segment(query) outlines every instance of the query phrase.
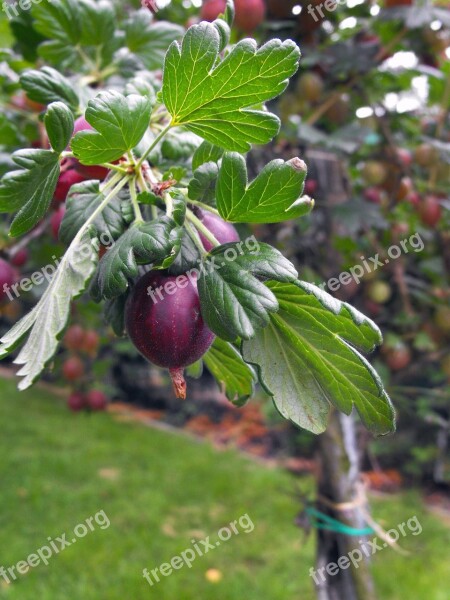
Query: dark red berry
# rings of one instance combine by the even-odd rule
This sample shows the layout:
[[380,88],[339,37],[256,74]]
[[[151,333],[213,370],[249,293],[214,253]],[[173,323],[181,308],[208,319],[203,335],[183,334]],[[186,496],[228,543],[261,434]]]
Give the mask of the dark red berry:
[[306,181],[305,186],[305,194],[312,196],[317,192],[319,185],[318,186],[318,181],[313,179],[310,179]]
[[85,336],[85,332],[80,325],[73,325],[67,329],[63,339],[63,344],[66,349],[73,351],[80,351],[83,347]]
[[74,124],[74,128],[73,135],[81,131],[88,130],[93,130],[93,128],[87,121],[84,116],[80,116],[75,120]]
[[81,378],[84,374],[84,365],[80,358],[74,356],[67,359],[64,363],[62,369],[64,377],[69,381],[75,381]]
[[88,330],[84,332],[83,339],[81,345],[81,350],[90,356],[95,356],[98,350],[100,339],[99,335],[93,330]]
[[0,301],[6,297],[8,289],[15,283],[16,279],[16,272],[10,264],[5,260],[0,258]]
[[96,411],[100,411],[105,410],[108,403],[108,399],[104,393],[98,390],[90,390],[86,395],[86,400],[87,404],[91,410]]
[[61,173],[55,191],[54,195],[54,199],[59,202],[64,202],[67,196],[72,185],[85,181],[86,177],[81,174],[81,173],[74,169],[69,169]]
[[[197,213],[199,218],[202,222],[221,244],[239,241],[239,236],[236,230],[232,224],[225,221],[219,216],[208,211],[199,210]],[[200,238],[205,249],[205,250],[209,251],[213,248],[213,244],[200,232]]]
[[264,0],[235,0],[235,8],[236,12],[235,19],[236,26],[243,31],[247,33],[253,32],[264,20],[266,11]]
[[[264,20],[266,10],[264,0],[235,0],[235,23],[238,28],[245,32],[251,32],[259,26]],[[205,0],[202,6],[201,15],[202,19],[211,22],[218,18],[219,15],[224,13],[226,8],[226,0]]]
[[200,304],[195,278],[186,275],[170,276],[160,271],[153,271],[146,274],[137,282],[128,299],[125,311],[126,330],[132,342],[145,358],[156,365],[170,369],[177,397],[185,398],[186,390],[183,374],[183,368],[197,361],[209,348],[215,337],[205,324],[201,315]]
[[427,195],[421,203],[418,208],[419,214],[421,219],[424,224],[430,227],[434,227],[440,222],[442,215],[442,208],[440,203],[439,198],[433,195]]
[[[106,177],[108,173],[108,169],[104,167],[95,165],[91,166],[82,165],[77,159],[74,163],[74,167],[79,175],[82,176],[82,180],[89,179],[97,179],[102,180]],[[83,116],[78,117],[74,124],[74,131],[73,135],[79,132],[89,130],[93,130],[93,128],[86,120]]]
[[50,224],[53,235],[56,241],[58,240],[59,234],[59,230],[66,210],[64,205],[61,205],[52,215],[50,220]]
[[201,19],[211,22],[217,19],[219,15],[224,13],[226,6],[226,0],[204,0],[201,11]]
[[78,392],[73,392],[69,397],[67,402],[68,408],[74,412],[78,412],[82,410],[82,409],[86,407],[86,398],[82,393]]
[[382,200],[382,192],[380,188],[374,187],[370,187],[364,190],[364,196],[367,201],[377,204],[381,204]]
[[15,253],[11,256],[11,264],[17,267],[21,267],[25,265],[28,259],[28,252],[26,248],[22,248]]
[[408,366],[411,362],[412,358],[411,352],[408,347],[402,344],[390,349],[389,348],[386,354],[386,362],[390,369],[394,371],[398,371],[402,370]]

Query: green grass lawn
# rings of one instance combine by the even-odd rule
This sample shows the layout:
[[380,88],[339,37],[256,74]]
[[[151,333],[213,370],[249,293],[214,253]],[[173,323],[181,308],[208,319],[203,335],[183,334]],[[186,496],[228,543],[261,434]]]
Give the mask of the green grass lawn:
[[[15,382],[0,380],[0,566],[10,567],[64,532],[72,540],[74,527],[103,509],[110,521],[109,528],[97,528],[49,560],[48,566],[38,565],[9,585],[0,580],[0,598],[15,600],[139,600],[143,599],[174,600],[312,600],[314,596],[308,572],[314,560],[314,539],[305,542],[301,531],[292,524],[298,509],[294,494],[297,482],[286,473],[254,464],[233,451],[216,452],[211,447],[136,424],[114,421],[110,414],[70,415],[62,401],[38,389],[19,394],[15,389]],[[449,528],[424,510],[417,493],[408,493],[374,502],[374,515],[388,529],[417,514],[424,531],[421,535],[405,537],[401,545],[412,553],[406,558],[387,549],[375,556],[374,567],[380,598],[387,600],[447,600],[450,583],[448,568]],[[141,575],[145,567],[151,570],[191,546],[191,540],[209,537],[217,541],[217,531],[247,513],[255,526],[251,534],[242,532],[195,561],[190,569],[183,567],[151,588]],[[213,567],[224,573],[220,583],[209,583],[204,573]],[[312,480],[303,479],[303,489],[312,489]]]

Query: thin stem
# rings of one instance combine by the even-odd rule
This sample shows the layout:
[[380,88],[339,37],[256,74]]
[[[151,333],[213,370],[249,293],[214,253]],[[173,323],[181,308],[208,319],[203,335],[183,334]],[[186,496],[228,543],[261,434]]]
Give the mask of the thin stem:
[[111,178],[106,181],[100,189],[101,193],[103,193],[107,191],[107,190],[115,185],[124,177],[121,173],[115,173]]
[[99,46],[97,46],[95,53],[95,60],[96,72],[98,73],[100,69],[101,63],[101,47]]
[[117,184],[107,195],[104,199],[99,205],[93,212],[85,222],[82,227],[78,232],[71,244],[72,245],[79,242],[82,238],[87,229],[94,220],[99,216],[109,203],[117,194],[129,181],[129,177],[121,179]]
[[110,163],[103,163],[100,165],[111,170],[113,170],[123,174],[127,174],[128,172],[127,170],[119,165],[114,164]]
[[408,34],[409,30],[405,27],[403,27],[396,36],[394,36],[388,44],[380,49],[379,53],[376,55],[375,60],[377,62],[382,62],[388,57],[390,53],[400,41],[402,41],[404,37]]
[[58,285],[58,280],[62,277],[62,273],[66,271],[66,265],[68,261],[68,256],[70,248],[76,246],[82,239],[88,228],[102,211],[103,211],[111,200],[128,182],[129,178],[128,177],[122,179],[106,197],[85,222],[72,241],[69,247],[59,263],[58,268],[52,280],[52,285]]
[[166,135],[172,126],[170,122],[156,137],[141,157],[137,163],[137,168],[140,168],[142,164],[147,158],[150,153]]
[[143,223],[144,221],[140,208],[136,192],[136,181],[134,178],[131,182],[130,189],[131,200],[135,216],[135,223]]
[[198,231],[200,231],[208,241],[210,241],[213,246],[220,246],[221,244],[208,228],[202,223],[190,209],[187,209],[186,216],[191,221]]
[[[125,174],[127,174],[127,170],[122,167],[118,165],[112,163],[106,162],[105,163],[101,163],[100,166]],[[74,158],[74,153],[71,151],[64,151],[60,154],[61,158]]]
[[197,248],[202,256],[206,256],[207,254],[206,250],[205,249],[202,244],[197,231],[196,230],[189,222],[185,222],[185,226],[186,230]]
[[80,56],[91,69],[96,73],[97,71],[97,66],[93,61],[84,51],[80,46],[76,46],[76,50],[77,50]]
[[[144,191],[149,192],[149,189],[142,172],[142,170],[138,170],[138,181],[140,185],[141,191]],[[151,210],[153,220],[158,218],[158,213],[157,208],[155,205],[151,205]]]
[[194,201],[188,198],[188,202],[191,204],[208,211],[218,216],[220,216],[220,214],[218,210],[200,201]]
[[99,75],[101,80],[103,80],[116,73],[118,69],[114,66],[110,66],[100,71]]
[[164,196],[164,200],[166,204],[166,213],[168,217],[171,217],[173,213],[173,200],[169,193],[166,193]]

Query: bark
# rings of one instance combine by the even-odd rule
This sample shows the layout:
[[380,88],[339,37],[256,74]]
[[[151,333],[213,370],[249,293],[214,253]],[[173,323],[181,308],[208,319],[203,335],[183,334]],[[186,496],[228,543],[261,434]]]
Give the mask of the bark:
[[[367,526],[363,514],[366,509],[364,496],[363,502],[356,505],[355,500],[361,497],[360,474],[360,461],[353,417],[333,411],[327,431],[319,437],[319,448],[320,470],[318,485],[318,509],[351,527],[360,529]],[[316,567],[316,592],[319,600],[375,600],[376,597],[369,564],[361,549],[360,541],[367,541],[362,535],[354,537],[328,530],[318,529],[318,541]],[[330,576],[325,569],[331,563],[337,563],[339,558],[347,555],[353,550],[359,550],[364,558],[354,566],[351,562],[348,569],[339,569],[336,575]],[[344,510],[330,507],[328,503],[320,501],[320,497],[324,497],[334,504],[354,503],[354,507],[349,507]]]

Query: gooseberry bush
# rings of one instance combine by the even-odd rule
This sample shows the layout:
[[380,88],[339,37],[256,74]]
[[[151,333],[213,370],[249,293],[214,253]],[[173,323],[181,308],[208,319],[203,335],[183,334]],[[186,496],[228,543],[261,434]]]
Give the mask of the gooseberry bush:
[[[228,0],[224,14],[212,22],[202,22],[187,29],[154,18],[146,8],[127,15],[107,0],[45,0],[12,21],[22,54],[29,60],[38,55],[39,68],[17,68],[17,54],[6,56],[12,71],[19,70],[18,82],[11,81],[11,88],[40,112],[38,147],[16,150],[0,183],[0,210],[11,215],[10,237],[28,236],[50,213],[58,215],[52,229],[66,248],[57,270],[35,307],[1,338],[1,358],[21,347],[16,357],[23,390],[33,384],[51,362],[69,324],[72,301],[85,294],[103,305],[105,318],[119,337],[126,334],[147,359],[170,370],[177,396],[186,397],[185,368],[202,359],[234,404],[241,405],[250,398],[258,381],[284,417],[315,434],[324,431],[332,405],[348,415],[355,407],[365,426],[378,435],[394,430],[394,410],[378,375],[364,356],[383,342],[378,326],[354,308],[300,278],[294,266],[276,248],[252,238],[240,241],[233,224],[274,224],[308,215],[315,203],[304,191],[307,166],[301,158],[271,160],[251,181],[245,159],[252,146],[268,144],[279,132],[280,121],[264,104],[280,96],[299,67],[300,51],[294,41],[273,39],[260,47],[250,37],[229,45],[235,5]],[[72,403],[77,411],[85,401],[77,396]]]

